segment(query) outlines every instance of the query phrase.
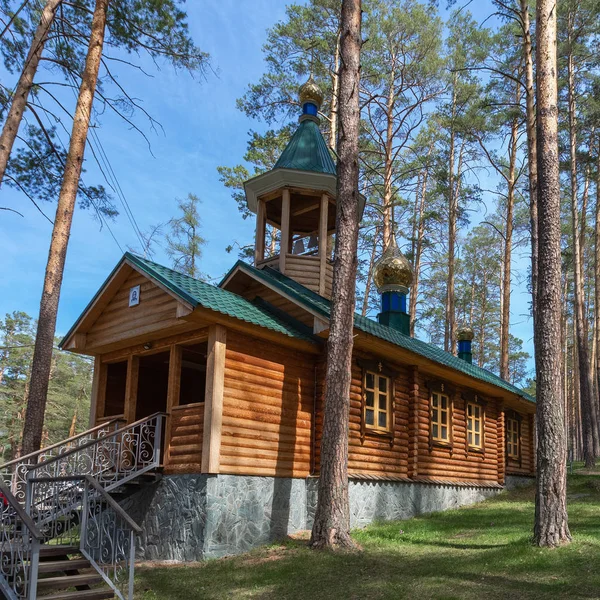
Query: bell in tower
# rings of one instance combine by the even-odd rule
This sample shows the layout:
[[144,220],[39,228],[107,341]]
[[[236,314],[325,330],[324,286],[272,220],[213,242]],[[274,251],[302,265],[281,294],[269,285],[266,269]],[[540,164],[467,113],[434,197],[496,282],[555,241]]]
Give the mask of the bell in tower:
[[[323,99],[323,93],[312,77],[299,88],[299,97],[302,109],[298,127],[273,169],[249,180],[244,185],[248,208],[256,214],[255,267],[260,268],[271,267],[323,296],[330,298],[331,294],[333,272],[332,255],[334,243],[336,216],[336,166],[320,130],[318,113]],[[364,207],[364,198],[361,197],[360,216]]]

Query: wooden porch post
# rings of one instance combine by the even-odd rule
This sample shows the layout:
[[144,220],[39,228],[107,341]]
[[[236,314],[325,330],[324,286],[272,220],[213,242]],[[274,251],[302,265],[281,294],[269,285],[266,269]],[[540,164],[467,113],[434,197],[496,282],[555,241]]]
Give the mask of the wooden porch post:
[[222,424],[226,338],[226,329],[220,325],[210,325],[208,336],[208,345],[204,418],[204,426],[201,469],[202,473],[219,473],[220,467],[221,434]]
[[279,270],[281,273],[285,273],[286,256],[289,250],[290,232],[290,192],[287,188],[283,190],[282,201],[281,232],[279,266]]
[[180,397],[181,374],[182,360],[182,347],[177,345],[172,345],[170,349],[169,370],[168,379],[167,402],[166,408],[167,416],[166,421],[164,443],[163,464],[166,465],[169,461],[171,438],[172,414],[173,407],[178,406]]
[[320,262],[319,283],[319,294],[324,297],[326,289],[326,285],[327,246],[328,244],[327,236],[328,226],[328,198],[326,194],[321,195],[321,201],[319,227],[318,237],[319,243],[319,258]]
[[256,222],[255,256],[255,266],[264,259],[265,245],[266,221],[266,207],[264,199],[259,199],[258,202]]
[[137,404],[137,399],[139,372],[139,356],[130,355],[128,358],[126,384],[124,411],[124,415],[127,423],[131,423],[135,421]]
[[100,357],[96,355],[94,362],[93,380],[92,385],[89,424],[90,429],[96,425],[99,417],[103,416],[105,404],[106,387],[107,377],[107,365],[102,362]]

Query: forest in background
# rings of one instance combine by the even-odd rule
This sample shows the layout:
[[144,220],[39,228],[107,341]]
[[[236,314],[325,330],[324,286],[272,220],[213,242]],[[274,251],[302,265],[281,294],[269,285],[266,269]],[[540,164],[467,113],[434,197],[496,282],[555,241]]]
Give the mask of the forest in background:
[[[365,0],[361,65],[361,191],[368,199],[359,239],[359,313],[374,316],[380,303],[371,280],[372,267],[393,233],[414,267],[415,279],[410,294],[411,331],[416,335],[456,354],[456,329],[463,322],[474,329],[473,362],[536,394],[531,356],[523,350],[523,341],[511,333],[511,322],[534,317],[515,313],[511,295],[517,285],[531,287],[531,254],[531,228],[535,206],[531,199],[536,173],[529,170],[528,158],[533,109],[532,56],[535,49],[535,15],[527,2],[512,0],[490,2],[487,18],[479,23],[460,2],[444,21],[436,3],[407,0]],[[600,6],[590,1],[565,0],[558,5],[559,131],[561,170],[563,309],[562,337],[564,402],[567,411],[571,457],[582,456],[582,422],[591,421],[597,433],[599,356],[600,270],[600,131],[598,127],[598,45]],[[323,133],[334,153],[337,133],[339,52],[339,3],[334,0],[311,0],[305,4],[289,4],[286,18],[266,33],[264,74],[238,100],[238,108],[260,124],[260,131],[250,130],[247,150],[240,163],[219,167],[220,180],[230,188],[243,216],[247,218],[242,181],[272,168],[297,124],[298,112],[297,85],[312,75],[326,94],[320,116]],[[590,394],[580,392],[582,364],[589,370]],[[238,242],[241,257],[248,259],[252,241]]]
[[[35,338],[36,324],[33,318],[22,312],[16,311],[0,320],[0,464],[15,458],[20,447]],[[47,446],[87,429],[89,422],[89,412],[92,382],[93,360],[88,357],[59,350],[57,346],[60,339],[55,340],[49,386],[47,410],[43,433],[43,445]]]
[[[460,4],[444,19],[437,3],[405,0],[365,0],[364,11],[361,87],[361,191],[369,200],[361,228],[358,312],[374,316],[379,302],[370,277],[372,267],[393,233],[415,268],[415,281],[410,294],[411,327],[414,334],[451,352],[456,352],[456,329],[464,321],[474,328],[474,362],[533,392],[531,358],[511,330],[511,323],[526,317],[516,313],[511,295],[517,285],[532,285],[530,270],[521,267],[531,256],[535,177],[528,163],[533,107],[531,56],[536,44],[533,8],[524,0],[489,1],[487,18],[477,21],[469,14],[468,3]],[[583,424],[589,423],[598,453],[600,266],[600,186],[598,114],[598,7],[592,0],[564,0],[559,9],[559,106],[561,151],[563,315],[562,332],[563,392],[573,456],[581,455]],[[334,153],[338,128],[339,50],[339,1],[311,0],[303,4],[289,4],[285,19],[266,32],[264,75],[237,101],[241,112],[260,123],[259,131],[251,131],[246,155],[218,170],[246,218],[242,181],[273,166],[298,121],[297,87],[312,73],[326,95],[320,119],[326,139]],[[82,70],[90,15],[76,3],[62,4],[45,50],[53,82],[37,82],[28,103],[26,117],[4,175],[5,185],[18,189],[34,203],[58,196],[67,151],[59,137],[68,131],[60,103],[52,105],[52,85],[76,89]],[[144,1],[145,11],[127,12],[128,0],[118,0],[109,16],[107,41],[96,98],[101,111],[112,111],[143,135],[133,120],[134,114],[154,125],[153,119],[112,76],[113,50],[147,51],[154,60],[166,56],[179,68],[201,71],[207,57],[190,43],[184,16],[173,3]],[[43,3],[31,3],[4,28],[0,49],[8,73],[19,73]],[[119,188],[81,181],[76,193],[80,207],[90,209],[109,230],[109,221],[118,215],[114,200]],[[12,374],[25,391],[29,376],[12,353],[5,361],[2,387]],[[194,226],[187,243],[194,248],[193,269],[203,243]],[[101,164],[103,153],[92,128],[90,157]],[[12,91],[3,87],[0,101],[5,122]],[[9,16],[22,3],[1,0],[0,7]],[[1,412],[0,435],[8,430],[9,412]],[[142,248],[149,246],[147,238],[133,222]],[[175,264],[190,265],[178,251],[171,258]],[[243,240],[241,254],[247,258],[252,240]],[[63,429],[68,431],[74,410],[63,419]],[[156,32],[154,25],[168,22],[173,26]],[[157,21],[156,10],[174,18]],[[148,37],[132,35],[141,29]]]

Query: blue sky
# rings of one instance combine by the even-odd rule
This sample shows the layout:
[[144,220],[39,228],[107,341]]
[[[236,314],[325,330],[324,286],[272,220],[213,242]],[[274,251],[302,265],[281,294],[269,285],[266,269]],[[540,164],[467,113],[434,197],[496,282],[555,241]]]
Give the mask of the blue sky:
[[[211,54],[213,73],[208,72],[205,80],[195,80],[166,66],[157,71],[148,61],[143,64],[154,76],[149,78],[131,69],[121,69],[120,76],[127,88],[143,101],[144,108],[162,124],[164,131],[152,132],[142,119],[138,119],[150,139],[153,156],[142,138],[112,115],[102,115],[97,132],[140,228],[144,231],[154,224],[166,221],[176,213],[176,200],[192,192],[202,199],[203,236],[207,239],[202,268],[209,276],[217,278],[229,269],[237,257],[224,249],[235,240],[246,242],[253,236],[253,221],[242,219],[228,190],[219,182],[216,166],[237,164],[245,152],[248,130],[261,127],[236,109],[235,101],[263,71],[262,47],[267,29],[285,16],[284,0],[194,0],[187,3],[191,32],[200,47]],[[37,317],[51,226],[24,197],[3,187],[1,204],[21,211],[26,218],[4,211],[0,212],[0,253],[3,258],[2,278],[0,282],[0,314],[20,310]],[[106,228],[101,228],[90,212],[78,210],[75,215],[58,315],[57,334],[66,332],[123,254]],[[533,354],[530,322],[524,317],[529,299],[525,288],[514,280],[512,333],[525,340],[525,349]],[[122,248],[136,245],[135,234],[119,204],[121,214],[110,227]],[[84,181],[91,183],[102,182],[93,160],[87,160]],[[469,6],[481,21],[489,13],[487,2]],[[517,261],[514,269],[524,273],[526,261],[525,256]],[[42,207],[49,216],[53,215],[55,204],[47,203]],[[159,250],[157,259],[167,262]]]

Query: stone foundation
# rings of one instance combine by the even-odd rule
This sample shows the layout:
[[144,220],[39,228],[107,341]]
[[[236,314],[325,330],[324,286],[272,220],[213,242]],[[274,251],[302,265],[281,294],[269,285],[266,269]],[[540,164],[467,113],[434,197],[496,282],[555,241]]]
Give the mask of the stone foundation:
[[510,490],[518,488],[526,487],[531,486],[535,484],[535,476],[506,475],[505,480],[505,489]]
[[[193,561],[240,553],[299,531],[311,528],[316,507],[318,478],[300,479],[226,475],[171,475],[138,492],[123,502],[123,507],[144,530],[138,538],[138,559],[145,560]],[[420,514],[451,509],[481,501],[498,493],[499,488],[488,487],[394,481],[351,480],[349,488],[352,528],[363,527],[374,521],[406,519]]]

